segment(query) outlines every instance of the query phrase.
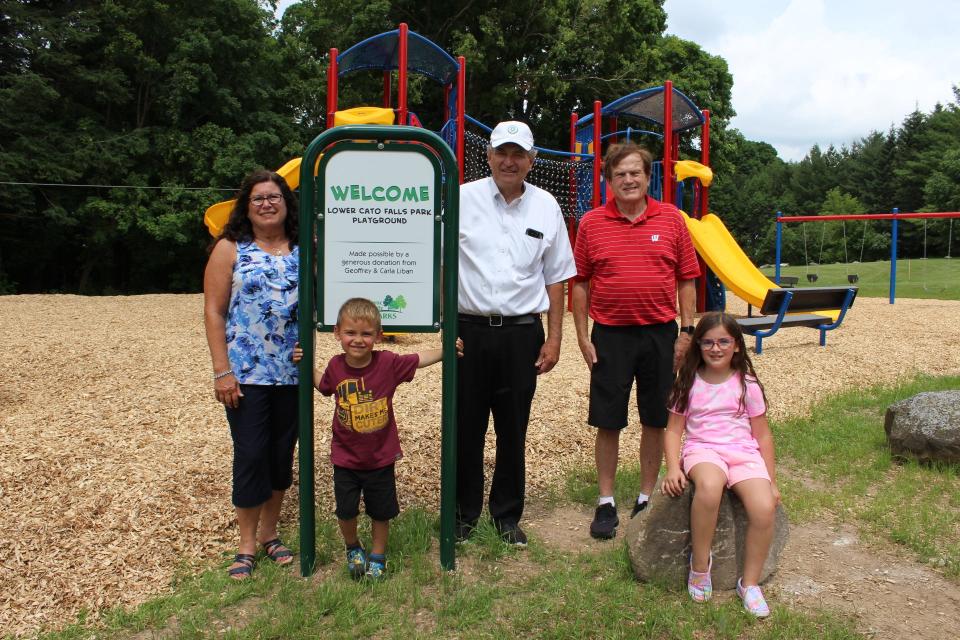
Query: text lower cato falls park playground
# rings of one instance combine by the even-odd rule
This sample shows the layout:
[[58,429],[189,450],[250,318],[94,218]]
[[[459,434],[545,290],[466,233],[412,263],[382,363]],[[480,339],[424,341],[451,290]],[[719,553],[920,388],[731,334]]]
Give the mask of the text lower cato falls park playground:
[[[407,224],[407,215],[416,215],[433,216],[433,209],[428,207],[412,207],[392,206],[392,202],[406,205],[424,202],[430,203],[431,197],[431,189],[430,185],[405,186],[393,184],[389,185],[379,185],[369,188],[365,185],[351,184],[347,185],[329,185],[330,196],[333,202],[367,203],[362,206],[329,206],[327,214],[345,214],[353,216],[353,224]],[[381,206],[376,203],[386,203]]]

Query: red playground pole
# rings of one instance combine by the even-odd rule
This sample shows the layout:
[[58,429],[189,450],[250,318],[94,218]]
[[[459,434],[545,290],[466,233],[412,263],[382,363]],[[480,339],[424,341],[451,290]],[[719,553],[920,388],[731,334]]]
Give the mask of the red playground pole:
[[[703,110],[702,112],[704,119],[701,135],[701,164],[708,167],[710,166],[710,110]],[[709,186],[701,185],[699,204],[699,211],[694,212],[695,217],[700,218],[709,212]]]
[[594,101],[593,138],[594,139],[593,150],[594,161],[593,168],[593,197],[592,207],[598,207],[601,203],[600,182],[602,157],[601,150],[602,145],[601,100]]
[[458,61],[459,67],[457,77],[457,89],[456,108],[457,112],[456,116],[457,120],[457,147],[456,151],[459,170],[459,183],[463,183],[464,175],[465,153],[464,149],[465,143],[464,139],[465,133],[465,99],[466,81],[465,60],[465,56],[459,56]]
[[329,54],[330,58],[328,66],[327,87],[327,113],[326,128],[333,128],[334,124],[334,115],[337,109],[338,95],[338,49],[332,47]]
[[[697,280],[697,291],[696,310],[700,313],[706,312],[707,286],[706,274],[707,266],[702,257],[698,254],[698,260],[700,267],[701,275]],[[709,143],[710,113],[708,109],[701,112],[704,117],[701,134],[701,164],[709,167]],[[695,182],[695,189],[699,189],[699,194],[697,210],[692,212],[692,216],[700,220],[708,212],[709,187],[699,182]]]
[[672,111],[672,81],[667,80],[664,84],[663,151],[662,170],[662,188],[661,201],[669,203],[674,203],[674,197],[672,189],[673,175],[672,164],[674,160],[672,152],[674,147],[673,142]]
[[[576,164],[579,160],[579,156],[574,156],[570,158],[571,166],[569,170],[570,204],[570,209],[576,216],[577,198],[577,175]],[[571,153],[576,153],[576,127],[578,119],[576,112],[571,112],[570,117],[569,144],[569,149]],[[575,217],[567,218],[567,229],[571,248],[575,247],[576,235],[576,221]],[[567,281],[567,311],[572,311],[572,292],[573,280],[572,278]]]
[[399,59],[398,96],[398,124],[403,125],[408,124],[407,87],[408,41],[408,25],[402,22],[399,26]]

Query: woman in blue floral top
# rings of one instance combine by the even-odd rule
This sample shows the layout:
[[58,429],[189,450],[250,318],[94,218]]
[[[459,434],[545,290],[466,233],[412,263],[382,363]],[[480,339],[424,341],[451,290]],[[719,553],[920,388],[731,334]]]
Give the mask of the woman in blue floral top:
[[297,335],[299,257],[296,197],[282,177],[269,171],[255,171],[244,180],[229,219],[211,252],[204,275],[204,314],[207,339],[212,358],[215,398],[224,404],[234,446],[232,501],[236,509],[240,538],[238,554],[227,572],[235,580],[251,578],[258,540],[269,558],[281,565],[293,562],[292,552],[279,540],[277,528],[284,493],[292,484],[293,454],[298,432],[298,369],[291,359]]

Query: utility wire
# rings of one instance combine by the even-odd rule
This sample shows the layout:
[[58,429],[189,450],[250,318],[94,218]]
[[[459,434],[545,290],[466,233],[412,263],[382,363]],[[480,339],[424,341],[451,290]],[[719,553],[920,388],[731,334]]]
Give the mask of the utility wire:
[[86,184],[51,183],[29,182],[22,182],[0,181],[0,185],[19,186],[63,187],[70,188],[103,188],[126,189],[144,189],[167,190],[196,191],[208,191],[212,190],[216,191],[235,192],[237,189],[205,187],[154,186],[118,185]]

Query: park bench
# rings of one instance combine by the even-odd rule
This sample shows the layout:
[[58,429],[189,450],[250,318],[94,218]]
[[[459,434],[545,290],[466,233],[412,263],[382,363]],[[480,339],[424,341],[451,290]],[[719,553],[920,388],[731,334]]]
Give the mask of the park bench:
[[[799,326],[817,328],[820,332],[820,346],[824,346],[826,341],[826,332],[840,326],[848,309],[852,305],[858,291],[858,287],[811,287],[797,289],[771,288],[767,292],[760,310],[761,316],[742,318],[737,320],[744,332],[756,338],[756,354],[762,353],[762,339],[774,335],[780,328]],[[831,317],[813,311],[840,309],[836,321]]]
[[792,288],[796,286],[799,281],[799,277],[795,276],[780,276],[780,286],[783,288]]

